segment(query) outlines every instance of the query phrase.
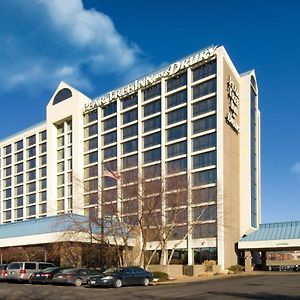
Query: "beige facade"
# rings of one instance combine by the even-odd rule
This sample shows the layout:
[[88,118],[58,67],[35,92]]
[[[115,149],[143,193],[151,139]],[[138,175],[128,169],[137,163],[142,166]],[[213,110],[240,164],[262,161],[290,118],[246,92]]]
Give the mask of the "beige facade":
[[[175,246],[179,250],[187,253],[187,263],[191,264],[214,258],[223,269],[236,263],[235,245],[241,236],[259,225],[260,217],[260,155],[259,116],[256,81],[254,71],[239,75],[223,46],[206,48],[149,75],[93,100],[63,82],[59,86],[47,106],[47,119],[43,124],[0,141],[1,173],[1,224],[71,212],[80,214],[106,216],[118,215],[125,223],[138,218],[143,206],[143,202],[158,196],[160,202],[158,212],[161,216],[161,226],[166,226],[172,209],[167,202],[181,192],[175,187],[166,189],[166,183],[176,177],[186,181],[186,199],[181,199],[183,218],[177,222],[167,242],[167,249],[171,250]],[[146,179],[144,183],[161,185],[160,190],[146,193],[139,179],[155,169],[160,171]],[[159,242],[148,243],[148,250],[153,250]],[[121,179],[114,179],[106,175],[111,171]],[[128,196],[128,189],[136,190],[136,196]],[[46,132],[46,138],[42,141],[41,132]],[[30,145],[28,140],[31,136],[35,137]],[[144,201],[138,201],[141,193]],[[252,89],[255,93],[251,101]],[[17,169],[23,163],[23,169]]]

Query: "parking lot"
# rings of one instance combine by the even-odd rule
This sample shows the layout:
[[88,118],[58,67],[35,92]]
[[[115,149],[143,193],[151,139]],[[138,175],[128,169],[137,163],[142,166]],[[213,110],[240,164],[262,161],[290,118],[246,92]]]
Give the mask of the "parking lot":
[[0,299],[14,300],[27,299],[33,300],[38,299],[80,299],[82,300],[87,299],[91,300],[96,299],[174,299],[248,299],[268,300],[266,299],[279,300],[286,299],[293,300],[300,299],[300,273],[273,273],[269,272],[261,275],[239,276],[219,278],[182,283],[174,283],[144,287],[140,286],[123,287],[119,289],[109,288],[91,288],[85,287],[41,285],[20,284],[0,282]]

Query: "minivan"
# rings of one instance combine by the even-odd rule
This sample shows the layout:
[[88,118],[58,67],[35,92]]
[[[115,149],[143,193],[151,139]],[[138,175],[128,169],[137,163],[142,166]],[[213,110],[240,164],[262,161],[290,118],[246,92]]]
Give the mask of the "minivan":
[[7,278],[8,280],[27,281],[33,272],[41,271],[42,270],[46,268],[53,267],[55,267],[55,265],[51,263],[43,262],[11,262],[8,266],[6,272],[7,270]]

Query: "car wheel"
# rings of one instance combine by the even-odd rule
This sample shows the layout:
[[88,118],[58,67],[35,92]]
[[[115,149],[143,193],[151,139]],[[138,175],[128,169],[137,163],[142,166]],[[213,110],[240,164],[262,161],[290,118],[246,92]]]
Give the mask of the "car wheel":
[[150,283],[149,278],[145,277],[143,281],[143,286],[148,286]]
[[74,283],[76,287],[80,287],[82,284],[82,280],[79,278],[77,278]]
[[120,288],[122,285],[122,280],[120,279],[116,279],[115,283],[114,284],[115,289],[116,288]]

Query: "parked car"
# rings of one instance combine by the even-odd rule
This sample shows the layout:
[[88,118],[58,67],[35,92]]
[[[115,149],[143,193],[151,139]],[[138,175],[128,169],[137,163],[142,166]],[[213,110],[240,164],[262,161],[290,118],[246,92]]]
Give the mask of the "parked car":
[[13,262],[8,265],[7,270],[7,279],[10,280],[24,281],[28,281],[28,280],[32,273],[43,270],[50,267],[55,267],[55,265],[51,263],[43,262]]
[[87,284],[87,282],[90,276],[99,275],[98,271],[94,269],[84,268],[74,268],[70,269],[67,269],[55,274],[52,281],[53,283],[62,284],[69,284],[74,285],[78,287],[82,285],[83,284]]
[[0,280],[6,280],[7,278],[7,264],[0,264]]
[[153,279],[153,274],[147,271],[142,268],[136,267],[128,267],[124,268],[111,268],[105,271],[101,275],[95,276],[91,276],[88,281],[89,287],[100,286],[106,286],[118,288],[122,286],[129,285],[141,285],[148,286]]
[[59,267],[52,267],[44,269],[44,270],[32,273],[30,277],[29,278],[29,283],[51,283],[54,276],[56,274],[63,271],[63,269]]

